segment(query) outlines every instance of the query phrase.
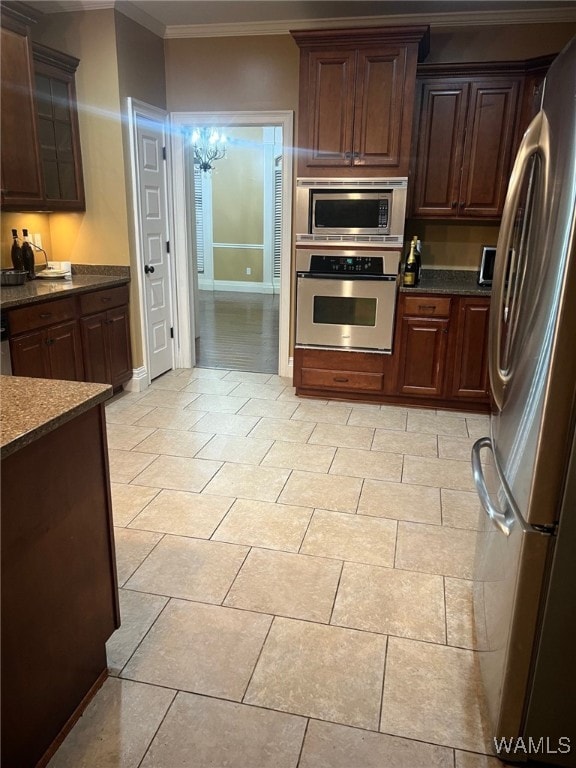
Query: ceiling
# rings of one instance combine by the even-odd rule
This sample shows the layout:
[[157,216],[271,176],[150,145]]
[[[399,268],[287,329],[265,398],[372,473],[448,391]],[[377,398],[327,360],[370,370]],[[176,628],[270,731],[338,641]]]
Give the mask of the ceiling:
[[251,34],[281,34],[293,29],[348,26],[353,18],[355,26],[382,24],[426,23],[433,27],[519,23],[576,22],[576,4],[570,0],[249,0],[104,0],[35,0],[27,4],[45,13],[114,8],[163,37],[185,37]]

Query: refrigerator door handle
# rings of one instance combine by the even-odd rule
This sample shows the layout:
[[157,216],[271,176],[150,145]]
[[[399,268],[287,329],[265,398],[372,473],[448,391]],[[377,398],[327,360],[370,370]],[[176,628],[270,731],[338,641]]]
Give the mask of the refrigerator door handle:
[[[509,262],[517,258],[511,247],[524,179],[530,168],[530,160],[537,152],[547,166],[548,136],[546,115],[540,111],[531,122],[521,142],[512,171],[502,217],[497,246],[492,292],[492,305],[489,324],[489,373],[493,400],[500,411],[503,407],[506,388],[513,372],[502,364],[502,316],[510,328],[514,323],[514,310],[518,311],[516,294],[518,286],[507,285],[506,277],[509,271]],[[545,180],[548,174],[544,173]]]
[[485,437],[476,441],[473,446],[471,458],[472,462],[473,478],[482,506],[490,519],[502,533],[509,537],[515,517],[507,515],[496,508],[493,504],[490,498],[481,464],[480,452],[484,447],[492,452],[492,446],[490,438]]

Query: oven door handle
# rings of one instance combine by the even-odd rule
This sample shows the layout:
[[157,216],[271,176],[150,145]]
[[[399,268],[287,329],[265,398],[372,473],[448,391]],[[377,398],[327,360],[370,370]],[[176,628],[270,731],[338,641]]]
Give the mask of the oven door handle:
[[387,281],[389,282],[396,281],[397,277],[396,275],[378,275],[356,274],[321,274],[305,272],[297,272],[297,278],[308,279],[334,280],[347,281]]

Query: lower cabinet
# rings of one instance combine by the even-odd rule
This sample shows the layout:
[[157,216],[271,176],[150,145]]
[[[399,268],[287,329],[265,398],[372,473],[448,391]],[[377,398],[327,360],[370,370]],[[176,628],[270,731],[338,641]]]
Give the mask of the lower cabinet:
[[132,376],[128,307],[122,307],[80,319],[85,373],[86,380],[92,382],[109,383],[116,387],[128,380]]
[[398,301],[393,355],[369,353],[297,348],[294,355],[294,384],[298,394],[394,403],[453,408],[465,405],[471,409],[488,410],[489,402],[487,347],[490,298],[485,297],[412,294],[400,293]]
[[13,341],[11,351],[13,371],[16,375],[67,380],[82,380],[83,376],[82,359],[78,324],[75,319],[64,323],[52,326],[44,330],[21,335]]

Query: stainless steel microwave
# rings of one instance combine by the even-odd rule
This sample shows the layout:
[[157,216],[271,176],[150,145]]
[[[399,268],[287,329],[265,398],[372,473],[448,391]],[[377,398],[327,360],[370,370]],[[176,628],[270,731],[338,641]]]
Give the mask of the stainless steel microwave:
[[375,243],[402,246],[406,205],[407,178],[383,179],[301,178],[297,180],[296,209],[296,243],[351,242],[356,244]]

